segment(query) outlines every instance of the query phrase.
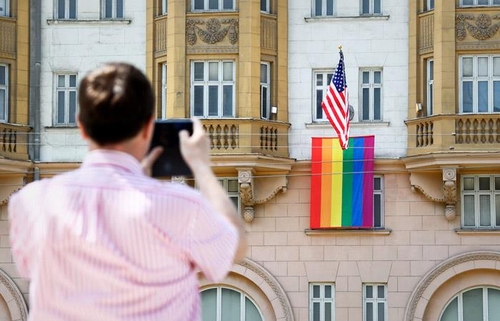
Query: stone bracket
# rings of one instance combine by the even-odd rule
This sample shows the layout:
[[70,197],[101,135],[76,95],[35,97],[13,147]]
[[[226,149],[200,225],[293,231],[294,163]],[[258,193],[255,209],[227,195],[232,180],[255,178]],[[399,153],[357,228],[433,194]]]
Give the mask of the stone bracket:
[[258,176],[254,176],[254,168],[237,168],[238,172],[238,181],[240,189],[240,193],[241,203],[243,207],[243,211],[242,215],[246,222],[252,222],[255,216],[254,205],[264,203],[272,199],[279,191],[286,192],[288,184],[288,179],[286,175],[267,176],[262,180]]
[[457,191],[456,188],[457,167],[449,166],[442,168],[442,173],[434,172],[414,172],[410,174],[410,182],[413,190],[417,189],[425,195],[429,199],[435,202],[445,203],[445,216],[449,221],[453,220],[456,216]]

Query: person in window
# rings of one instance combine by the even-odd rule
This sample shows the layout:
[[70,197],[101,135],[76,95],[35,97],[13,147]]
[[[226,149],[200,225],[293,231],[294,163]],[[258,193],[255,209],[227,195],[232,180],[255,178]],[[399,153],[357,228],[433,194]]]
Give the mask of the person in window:
[[184,130],[179,135],[182,155],[191,169],[199,187],[199,192],[185,185],[162,181],[149,177],[152,164],[163,151],[159,147],[148,153],[154,122],[154,100],[151,85],[144,74],[134,66],[123,63],[111,63],[102,66],[86,75],[80,84],[78,124],[82,137],[88,141],[89,151],[80,168],[54,177],[32,182],[10,197],[8,207],[12,251],[20,276],[30,279],[30,321],[129,320],[201,320],[197,273],[202,272],[211,282],[219,282],[226,276],[233,263],[244,258],[246,246],[242,220],[238,217],[235,207],[211,170],[209,158],[209,141],[199,120],[193,118],[193,132],[191,136]]

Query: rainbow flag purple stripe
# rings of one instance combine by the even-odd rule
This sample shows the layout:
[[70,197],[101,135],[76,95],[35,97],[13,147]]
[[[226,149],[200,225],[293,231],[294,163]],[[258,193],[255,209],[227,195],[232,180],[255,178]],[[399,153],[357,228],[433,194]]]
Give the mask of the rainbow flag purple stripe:
[[311,229],[330,228],[373,228],[373,180],[374,158],[374,136],[349,137],[349,149],[341,150],[338,138],[324,138],[316,137],[312,138],[311,193],[311,206],[310,225]]

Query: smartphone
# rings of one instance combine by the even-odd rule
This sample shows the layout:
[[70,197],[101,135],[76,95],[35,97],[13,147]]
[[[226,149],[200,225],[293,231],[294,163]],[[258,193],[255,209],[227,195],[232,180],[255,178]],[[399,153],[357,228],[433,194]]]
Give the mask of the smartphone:
[[191,170],[185,162],[180,151],[179,132],[182,130],[187,130],[191,136],[193,129],[193,125],[191,119],[169,119],[165,120],[155,120],[153,136],[150,147],[150,150],[157,146],[162,146],[164,150],[160,156],[153,165],[152,172],[152,177],[175,176],[192,176]]

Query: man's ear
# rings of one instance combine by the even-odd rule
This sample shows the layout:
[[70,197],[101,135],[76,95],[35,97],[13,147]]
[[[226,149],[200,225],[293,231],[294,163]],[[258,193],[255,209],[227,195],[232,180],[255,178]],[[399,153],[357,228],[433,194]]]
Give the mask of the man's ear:
[[84,140],[88,140],[89,138],[89,136],[84,127],[81,123],[79,117],[77,117],[77,126],[79,130],[81,136]]
[[153,134],[155,121],[155,117],[153,115],[148,122],[144,125],[143,136],[143,137],[149,141],[151,139]]

